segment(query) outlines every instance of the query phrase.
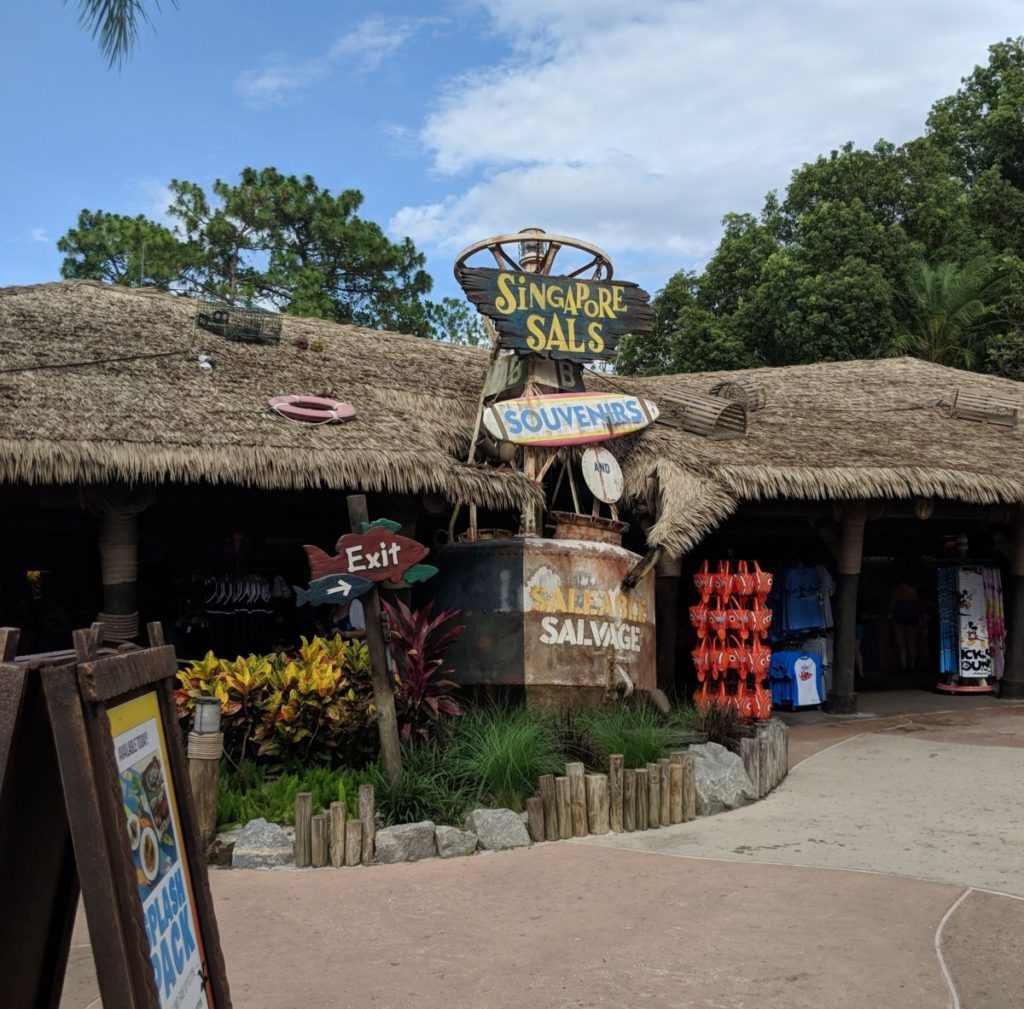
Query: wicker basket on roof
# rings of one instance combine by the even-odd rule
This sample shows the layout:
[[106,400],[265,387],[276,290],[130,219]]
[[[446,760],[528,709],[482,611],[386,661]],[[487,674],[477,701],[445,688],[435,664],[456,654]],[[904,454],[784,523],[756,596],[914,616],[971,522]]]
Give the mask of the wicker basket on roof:
[[766,404],[766,392],[764,386],[756,380],[746,376],[739,375],[734,378],[716,383],[710,390],[711,395],[740,402],[745,406],[748,413],[763,409]]
[[658,399],[663,412],[658,422],[715,440],[746,435],[748,418],[746,406],[739,401],[687,391],[677,391],[663,394]]
[[959,388],[954,391],[948,414],[952,418],[1007,427],[1015,427],[1018,423],[1021,407],[1020,403],[987,394],[978,394]]

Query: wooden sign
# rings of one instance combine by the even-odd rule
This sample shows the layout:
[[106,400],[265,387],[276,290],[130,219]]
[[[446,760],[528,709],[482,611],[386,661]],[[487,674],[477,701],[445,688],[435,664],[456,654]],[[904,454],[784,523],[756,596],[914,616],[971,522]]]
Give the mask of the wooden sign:
[[[20,681],[21,702],[10,722],[0,717],[0,850],[7,879],[0,891],[6,908],[19,908],[19,913],[0,916],[5,957],[18,950],[19,969],[13,988],[5,984],[5,1006],[57,1008],[80,885],[103,1004],[128,1009],[229,1009],[231,1003],[173,694],[177,666],[173,648],[164,646],[160,625],[150,625],[151,648],[94,658],[100,628],[91,630],[76,632],[77,659],[20,670],[16,664],[0,666],[0,680],[8,690]],[[25,784],[35,791],[30,804],[14,812],[8,806]],[[24,756],[30,744],[38,755],[38,767],[25,766]],[[53,929],[41,944],[37,924],[48,918]],[[27,840],[38,850],[24,850]]]
[[[529,363],[526,357],[515,354],[506,354],[495,359],[488,373],[484,394],[486,398],[513,398],[522,394],[525,389],[529,374]],[[585,392],[581,364],[575,361],[539,358],[534,361],[533,381],[542,388],[563,392]]]
[[583,454],[581,464],[584,480],[594,497],[605,504],[614,504],[620,499],[623,489],[623,475],[617,460],[608,450],[599,447],[587,449]]
[[337,574],[356,574],[373,582],[380,582],[398,579],[410,568],[427,557],[429,550],[414,540],[397,534],[382,526],[369,528],[366,532],[344,534],[337,542],[335,556],[330,555],[316,546],[308,545],[304,547],[309,563],[311,576],[314,580]]
[[373,582],[368,579],[354,575],[341,575],[335,574],[316,579],[310,583],[307,590],[297,586],[293,586],[297,606],[309,605],[337,605],[347,603],[361,596],[373,587]]
[[631,282],[587,280],[546,276],[488,268],[464,268],[458,278],[469,299],[497,327],[499,347],[549,357],[585,361],[613,357],[621,337],[630,333],[646,333],[652,329],[654,318],[647,293]]
[[496,439],[527,445],[565,446],[608,440],[637,432],[651,424],[660,415],[656,405],[639,397],[617,394],[582,393],[520,398],[491,405],[484,411],[483,422],[486,429]]

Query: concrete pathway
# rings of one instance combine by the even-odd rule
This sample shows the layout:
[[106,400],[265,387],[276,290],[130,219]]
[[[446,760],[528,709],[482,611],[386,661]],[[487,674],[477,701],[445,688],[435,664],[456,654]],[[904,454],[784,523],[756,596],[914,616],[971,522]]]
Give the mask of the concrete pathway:
[[[573,843],[624,848],[667,855],[864,870],[1024,895],[1024,748],[943,742],[941,729],[929,729],[924,721],[911,723],[910,728],[856,735],[820,752],[795,767],[783,784],[766,800],[722,816],[709,817],[661,830],[587,838]],[[1024,729],[1024,719],[1004,719],[1006,723]],[[990,718],[990,732],[1004,725]]]
[[[752,807],[678,827],[451,861],[350,869],[271,872],[213,871],[211,878],[236,1009],[280,1009],[357,1006],[429,1009],[577,1009],[581,1007],[723,1009],[932,1009],[1010,1009],[1024,1004],[1024,901],[983,891],[1024,894],[1024,816],[1019,809],[1024,758],[1024,707],[874,719],[818,720],[792,729],[791,753],[812,754],[774,795]],[[62,1008],[99,1009],[86,932],[80,921]]]

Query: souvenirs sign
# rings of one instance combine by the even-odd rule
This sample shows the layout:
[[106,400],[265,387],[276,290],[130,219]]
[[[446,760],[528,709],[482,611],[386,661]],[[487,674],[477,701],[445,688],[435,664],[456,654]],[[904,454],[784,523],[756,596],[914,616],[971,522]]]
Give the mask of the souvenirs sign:
[[652,329],[654,317],[647,292],[631,282],[584,280],[486,268],[465,268],[459,272],[458,279],[468,297],[496,327],[500,347],[547,357],[585,361],[613,357],[622,336],[631,333],[646,333]]
[[652,423],[660,415],[657,406],[650,401],[631,395],[583,393],[579,394],[560,394],[507,400],[490,406],[484,411],[483,422],[486,429],[496,439],[525,445],[566,446],[607,440],[638,432]]

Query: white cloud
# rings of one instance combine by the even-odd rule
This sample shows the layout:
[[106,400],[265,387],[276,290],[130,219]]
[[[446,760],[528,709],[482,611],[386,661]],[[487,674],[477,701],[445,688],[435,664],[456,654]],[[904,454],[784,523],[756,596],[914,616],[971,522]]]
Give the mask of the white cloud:
[[48,244],[52,241],[44,228],[41,227],[31,228],[27,241],[31,244]]
[[168,184],[153,177],[148,177],[137,180],[134,185],[135,193],[132,203],[137,209],[132,213],[141,213],[151,220],[162,224],[168,227],[173,227],[177,221],[166,212],[172,201],[172,194]]
[[479,238],[532,224],[595,241],[619,259],[663,263],[667,251],[682,265],[704,259],[716,245],[724,212],[758,209],[767,190],[785,186],[791,169],[849,139],[866,146],[882,136],[898,142],[919,134],[932,101],[955,90],[961,77],[986,59],[987,45],[1019,29],[1019,3],[1014,0],[981,0],[969,7],[956,0],[788,0],[767,4],[746,0],[647,0],[635,10],[612,0],[519,1],[479,0],[493,30],[508,41],[509,55],[504,64],[481,68],[449,82],[420,132],[436,174],[450,180],[450,194],[439,202],[402,208],[389,223],[392,231],[446,252]]
[[341,67],[358,76],[377,70],[426,23],[425,19],[401,19],[371,18],[363,21],[351,31],[341,36],[325,52],[299,61],[285,56],[268,57],[261,68],[243,71],[235,80],[235,90],[246,103],[257,107],[284,103],[298,92],[328,77]]

